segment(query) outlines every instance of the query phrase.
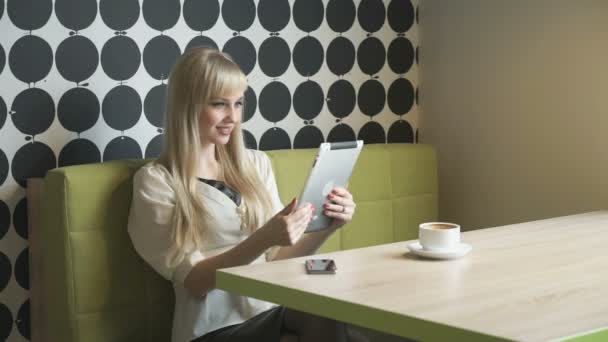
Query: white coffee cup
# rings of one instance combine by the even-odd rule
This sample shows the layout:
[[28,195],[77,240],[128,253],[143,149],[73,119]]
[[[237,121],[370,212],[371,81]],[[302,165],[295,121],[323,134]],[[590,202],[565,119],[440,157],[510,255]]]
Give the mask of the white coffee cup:
[[419,225],[419,242],[424,250],[433,251],[441,251],[450,250],[456,247],[460,244],[460,226],[457,224],[445,222],[427,222]]

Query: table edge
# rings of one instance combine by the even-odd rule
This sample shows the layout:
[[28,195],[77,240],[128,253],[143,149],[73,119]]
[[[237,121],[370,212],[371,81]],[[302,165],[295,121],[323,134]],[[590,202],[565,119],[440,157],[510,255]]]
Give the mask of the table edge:
[[583,332],[573,335],[553,340],[555,342],[603,342],[608,341],[608,327],[600,328],[588,331]]
[[[409,316],[405,316],[392,312],[320,295],[315,295],[299,290],[236,275],[224,270],[216,270],[216,288],[238,294],[280,304],[289,308],[321,316],[403,337],[427,341],[464,340],[473,342],[480,341],[515,341],[508,338],[491,335],[484,333]],[[351,310],[356,307],[363,310]]]

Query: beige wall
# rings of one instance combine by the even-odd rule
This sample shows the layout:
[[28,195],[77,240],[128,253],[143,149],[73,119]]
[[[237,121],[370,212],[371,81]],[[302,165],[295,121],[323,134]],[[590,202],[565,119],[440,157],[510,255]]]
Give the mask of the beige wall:
[[422,0],[420,4],[420,32],[421,88],[420,141],[436,146],[439,154],[440,219],[462,223],[464,228],[472,229],[599,209],[608,207],[608,1],[570,0],[501,1],[497,0]]

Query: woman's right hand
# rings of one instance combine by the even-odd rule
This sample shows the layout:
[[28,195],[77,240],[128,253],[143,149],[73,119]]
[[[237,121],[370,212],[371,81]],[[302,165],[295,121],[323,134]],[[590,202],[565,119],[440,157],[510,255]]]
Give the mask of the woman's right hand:
[[267,236],[272,246],[290,246],[295,244],[302,236],[313,217],[314,207],[308,203],[301,208],[297,209],[297,200],[295,197],[289,204],[272,218],[263,226],[260,228]]

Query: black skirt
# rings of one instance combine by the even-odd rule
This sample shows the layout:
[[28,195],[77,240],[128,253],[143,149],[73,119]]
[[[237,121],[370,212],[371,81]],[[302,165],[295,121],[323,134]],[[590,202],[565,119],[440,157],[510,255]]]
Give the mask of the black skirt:
[[256,341],[279,342],[282,334],[283,318],[285,309],[281,305],[261,313],[239,324],[231,325],[212,331],[192,341],[193,342],[225,342]]

